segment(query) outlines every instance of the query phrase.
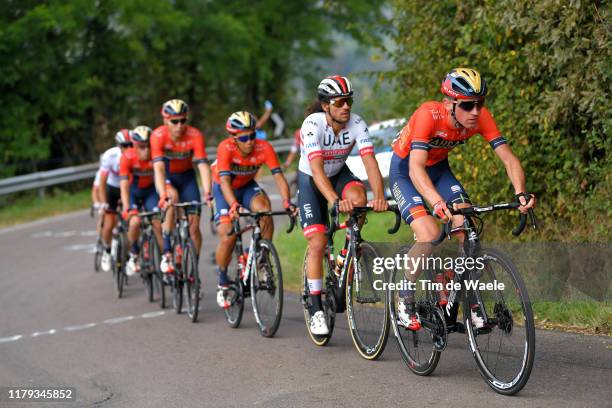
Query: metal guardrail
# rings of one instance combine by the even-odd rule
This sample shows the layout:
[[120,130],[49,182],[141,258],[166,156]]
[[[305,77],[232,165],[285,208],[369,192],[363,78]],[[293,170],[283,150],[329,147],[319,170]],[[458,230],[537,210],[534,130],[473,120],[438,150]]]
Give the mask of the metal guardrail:
[[[39,189],[39,194],[44,196],[44,188],[47,187],[65,183],[89,179],[93,179],[99,167],[99,163],[91,163],[77,166],[63,168],[13,177],[0,180],[0,196],[22,191],[35,189]],[[288,152],[295,141],[291,138],[271,141],[274,148],[277,153],[281,153]],[[216,157],[216,147],[210,147],[206,149],[208,157],[213,161]]]

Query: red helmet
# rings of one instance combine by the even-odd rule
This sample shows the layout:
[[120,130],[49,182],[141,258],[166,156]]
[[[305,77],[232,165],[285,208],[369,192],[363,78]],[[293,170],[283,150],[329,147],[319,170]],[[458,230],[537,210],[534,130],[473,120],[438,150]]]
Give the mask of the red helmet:
[[487,94],[488,89],[485,80],[483,79],[478,71],[468,68],[455,68],[447,74],[441,85],[441,92],[450,97],[456,99],[477,99],[484,98]]
[[337,75],[328,77],[322,80],[318,86],[318,99],[323,102],[328,102],[332,99],[340,97],[349,97],[353,95],[353,89],[351,83],[347,77]]

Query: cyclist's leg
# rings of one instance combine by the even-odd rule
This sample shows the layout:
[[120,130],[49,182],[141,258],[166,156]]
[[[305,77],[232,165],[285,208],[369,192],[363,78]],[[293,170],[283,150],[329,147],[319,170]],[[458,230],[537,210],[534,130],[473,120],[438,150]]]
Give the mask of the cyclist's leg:
[[[449,166],[448,159],[436,164],[436,179],[435,186],[438,191],[446,202],[450,201],[458,208],[466,208],[472,205],[464,188],[454,175]],[[453,218],[453,226],[459,226],[463,224],[463,216],[459,215],[455,215]],[[461,243],[465,239],[463,234],[459,232],[455,235]]]
[[[357,177],[353,175],[349,168],[345,165],[337,175],[333,176],[330,180],[338,196],[344,199],[350,200],[354,206],[365,206],[367,202],[366,187]],[[362,226],[365,220],[365,213],[359,220],[359,225]],[[348,230],[345,239],[347,242],[349,238]]]
[[[159,196],[156,191],[154,184],[146,189],[146,195],[143,202],[144,209],[147,211],[159,211],[158,202],[159,204]],[[154,218],[151,222],[156,239],[158,244],[158,248],[162,248],[163,244],[162,231],[161,223],[158,218]]]
[[298,204],[303,231],[303,233],[308,242],[308,257],[305,261],[306,265],[306,274],[312,307],[311,314],[322,311],[321,295],[323,278],[322,262],[327,242],[326,229],[327,231],[327,202],[323,195],[317,189],[311,176],[298,171]]
[[[232,252],[236,242],[236,235],[227,236],[231,230],[232,226],[231,220],[229,216],[229,205],[226,201],[222,193],[220,185],[213,181],[212,188],[216,212],[214,217],[214,221],[217,226],[219,239],[219,243],[216,250],[216,261],[219,278],[218,284],[222,287],[230,285],[229,279],[227,275],[227,268],[231,260]],[[239,195],[240,191],[236,189],[235,194]]]
[[[253,180],[244,187],[244,194],[241,202],[244,203],[244,206],[253,212],[259,212],[270,211],[271,207],[270,201],[267,195],[261,187]],[[260,219],[261,234],[263,239],[271,240],[273,236],[274,226],[272,217],[268,216]]]
[[110,253],[110,246],[112,235],[112,231],[114,227],[116,222],[117,208],[120,197],[119,188],[107,185],[107,200],[108,208],[105,210],[103,227],[102,234],[103,242],[106,248],[107,253]]

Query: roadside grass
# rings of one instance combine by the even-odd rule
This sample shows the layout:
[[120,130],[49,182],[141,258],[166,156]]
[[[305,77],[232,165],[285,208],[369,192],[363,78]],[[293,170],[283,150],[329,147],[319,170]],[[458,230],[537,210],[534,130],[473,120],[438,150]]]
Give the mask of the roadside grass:
[[[537,328],[560,330],[588,334],[612,336],[612,303],[589,300],[571,300],[562,298],[558,301],[542,300],[532,301],[532,305]],[[297,227],[291,234],[287,234],[278,227],[274,243],[279,253],[283,270],[284,287],[289,291],[299,293],[302,287],[302,273],[303,261],[306,245],[301,229]],[[362,236],[365,240],[373,242],[384,242],[409,243],[413,241],[413,236],[410,229],[403,225],[397,234],[389,235],[386,230],[394,225],[394,215],[389,213],[379,214],[369,213],[367,222],[362,231]],[[497,231],[493,228],[487,232],[487,240],[507,236],[507,231]],[[341,230],[335,234],[334,240],[336,252],[343,245],[344,234]]]
[[67,192],[59,190],[55,190],[43,198],[40,198],[34,194],[15,199],[14,201],[0,208],[0,227],[5,227],[20,223],[31,221],[41,218],[65,213],[88,208],[91,203],[91,194],[90,190],[85,190],[74,193]]

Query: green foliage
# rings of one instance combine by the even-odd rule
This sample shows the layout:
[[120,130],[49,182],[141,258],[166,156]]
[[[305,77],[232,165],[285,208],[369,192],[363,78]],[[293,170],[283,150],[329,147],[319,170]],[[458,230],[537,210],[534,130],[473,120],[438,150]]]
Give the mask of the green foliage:
[[[475,67],[484,75],[491,89],[487,104],[513,150],[521,160],[527,176],[527,188],[539,196],[539,215],[543,229],[542,236],[548,239],[609,241],[612,237],[609,219],[612,215],[612,190],[610,149],[608,145],[611,121],[610,88],[610,44],[609,3],[597,2],[547,0],[457,1],[394,0],[394,27],[398,49],[392,54],[397,66],[395,77],[401,96],[396,109],[408,117],[423,101],[440,98],[439,86],[444,74],[455,66]],[[474,140],[450,155],[451,164],[475,202],[483,203],[509,199],[514,193],[501,164],[483,141]],[[515,221],[507,218],[505,226]]]
[[255,2],[243,0],[223,0],[200,1],[181,0],[29,1],[5,1],[0,6],[0,104],[3,108],[0,112],[1,177],[43,169],[47,167],[92,161],[110,144],[116,129],[144,124],[154,127],[161,122],[159,111],[162,102],[171,98],[185,98],[193,109],[192,122],[207,133],[209,145],[221,138],[225,120],[232,111],[245,108],[261,114],[264,99],[272,99],[279,111],[296,102],[289,84],[294,76],[306,77],[316,69],[315,59],[330,55],[333,30],[349,33],[362,41],[373,41],[374,37],[362,25],[374,23],[380,17],[382,0],[325,1],[265,0]]

